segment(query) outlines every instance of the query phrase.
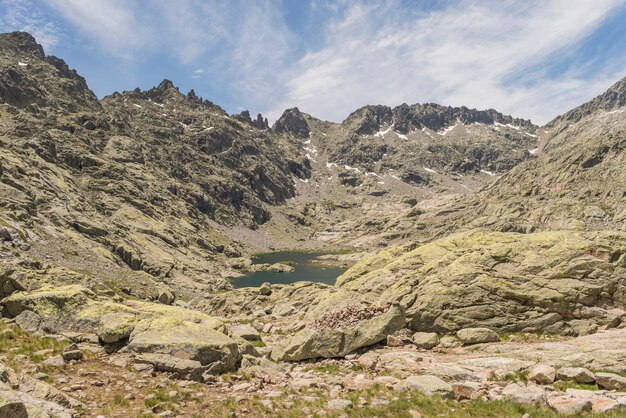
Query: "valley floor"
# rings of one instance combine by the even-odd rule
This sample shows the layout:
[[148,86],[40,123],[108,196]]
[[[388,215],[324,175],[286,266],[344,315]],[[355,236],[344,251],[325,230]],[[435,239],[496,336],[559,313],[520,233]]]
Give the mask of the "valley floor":
[[[529,335],[510,335],[504,342],[428,350],[417,349],[414,345],[384,346],[339,360],[331,359],[291,364],[266,362],[244,365],[238,372],[215,377],[213,381],[202,384],[185,380],[177,380],[175,375],[153,372],[124,353],[107,355],[101,346],[75,334],[35,337],[20,330],[6,319],[0,326],[0,349],[4,362],[14,370],[3,378],[32,394],[74,409],[84,416],[97,417],[249,417],[349,416],[354,417],[550,417],[562,413],[611,417],[623,416],[626,403],[626,352],[626,329],[605,330],[592,335],[568,339],[551,339]],[[63,352],[70,343],[82,339],[78,346],[85,356],[81,361],[70,360],[64,367],[55,367],[50,359]],[[550,377],[549,364],[555,367],[557,377]]]

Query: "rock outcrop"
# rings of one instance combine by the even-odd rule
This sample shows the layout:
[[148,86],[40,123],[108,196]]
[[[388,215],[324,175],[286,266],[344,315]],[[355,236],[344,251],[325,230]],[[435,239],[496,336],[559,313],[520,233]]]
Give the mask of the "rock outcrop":
[[619,233],[584,233],[568,231],[520,234],[471,231],[450,236],[410,250],[403,247],[383,251],[358,263],[337,280],[337,285],[342,289],[357,291],[372,303],[397,301],[406,307],[411,328],[417,331],[453,332],[463,328],[481,326],[505,332],[517,331],[559,333],[579,335],[594,332],[599,325],[606,324],[613,320],[610,308],[624,306],[626,293],[623,281],[626,274],[626,236]]
[[275,122],[272,128],[276,133],[285,133],[290,134],[298,138],[309,138],[309,127],[303,115],[298,108],[292,108],[284,111],[283,115]]
[[[272,359],[284,361],[298,361],[308,359],[342,357],[360,348],[370,346],[386,339],[386,337],[404,327],[405,323],[404,311],[401,307],[394,305],[385,311],[366,319],[363,319],[345,324],[340,323],[329,325],[318,323],[310,326],[297,333],[282,344],[274,348],[271,354]],[[341,311],[329,314],[329,316],[340,315]]]

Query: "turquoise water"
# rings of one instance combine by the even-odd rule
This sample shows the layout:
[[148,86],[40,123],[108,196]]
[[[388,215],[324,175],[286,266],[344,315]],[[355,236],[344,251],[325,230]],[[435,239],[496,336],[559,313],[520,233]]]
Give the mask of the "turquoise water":
[[266,263],[271,264],[282,262],[291,264],[295,269],[293,272],[285,272],[281,273],[264,271],[256,272],[248,272],[243,276],[232,280],[232,283],[235,288],[248,287],[257,287],[266,282],[273,284],[290,284],[299,281],[309,281],[330,284],[334,284],[337,277],[343,273],[346,269],[339,267],[330,267],[310,262],[323,253],[285,252],[276,252],[274,253],[261,254],[253,259],[253,264],[262,264]]

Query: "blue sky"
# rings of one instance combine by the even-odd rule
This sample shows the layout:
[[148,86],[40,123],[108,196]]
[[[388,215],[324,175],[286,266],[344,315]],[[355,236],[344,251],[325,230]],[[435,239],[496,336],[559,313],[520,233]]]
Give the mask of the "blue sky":
[[197,94],[216,103],[232,113],[247,109],[276,119],[285,108],[294,106],[323,119],[341,121],[352,111],[366,104],[385,104],[393,106],[403,103],[434,102],[446,105],[492,108],[541,124],[599,94],[626,74],[626,0],[424,1],[394,0],[381,1],[271,0],[0,0],[0,31],[27,30],[37,37],[48,53],[60,56],[81,74],[99,97],[121,90],[148,89],[168,77],[184,92],[194,88]]

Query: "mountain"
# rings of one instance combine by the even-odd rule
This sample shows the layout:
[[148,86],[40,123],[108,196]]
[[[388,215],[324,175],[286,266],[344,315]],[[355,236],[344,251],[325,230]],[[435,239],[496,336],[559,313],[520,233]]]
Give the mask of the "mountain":
[[2,121],[0,128],[0,186],[2,190],[1,221],[29,237],[30,252],[45,255],[47,262],[102,273],[119,287],[136,287],[133,292],[152,293],[158,286],[134,286],[155,280],[184,288],[229,286],[222,274],[230,269],[227,259],[242,254],[242,246],[223,234],[220,226],[254,228],[272,217],[268,207],[282,204],[296,194],[292,178],[307,178],[311,172],[305,156],[290,156],[268,131],[230,117],[221,108],[190,93],[185,96],[167,79],[151,90],[115,93],[99,101],[87,87],[84,80],[59,59],[47,56],[31,36],[23,33],[0,35]]
[[[98,101],[83,78],[58,58],[47,55],[31,35],[19,32],[0,35],[0,313],[0,416],[71,417],[81,415],[201,416],[317,414],[326,415],[348,408],[387,417],[411,407],[449,413],[451,404],[430,397],[433,393],[468,400],[454,405],[459,414],[511,416],[523,410],[540,417],[552,413],[544,407],[516,405],[512,401],[546,405],[559,412],[572,410],[617,411],[622,407],[626,313],[626,144],[625,79],[604,94],[542,126],[494,111],[436,105],[363,106],[340,123],[325,121],[291,107],[270,127],[266,118],[244,111],[234,116],[192,91],[184,94],[169,79],[150,89],[116,92]],[[308,282],[233,289],[230,279],[254,269],[290,270],[284,263],[251,266],[253,253],[280,250],[325,252],[315,262],[352,265],[333,285]],[[606,389],[591,396],[574,391],[563,392],[571,377]]]

